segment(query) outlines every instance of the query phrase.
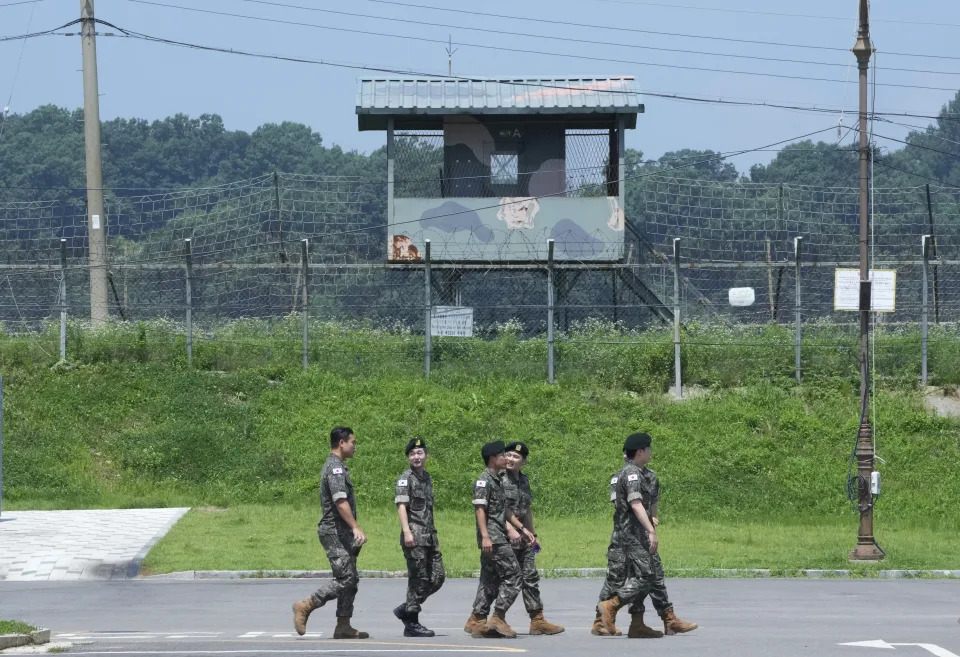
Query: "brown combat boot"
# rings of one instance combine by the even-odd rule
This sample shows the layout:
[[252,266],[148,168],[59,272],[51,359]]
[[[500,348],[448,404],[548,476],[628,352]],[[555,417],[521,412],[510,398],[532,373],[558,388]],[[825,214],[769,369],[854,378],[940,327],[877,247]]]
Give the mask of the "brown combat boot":
[[664,623],[664,632],[668,635],[672,635],[684,633],[692,631],[698,628],[698,624],[682,621],[676,617],[672,608],[664,612],[662,619]]
[[562,633],[565,628],[561,626],[547,622],[544,617],[542,609],[538,611],[530,613],[531,622],[529,632],[530,635],[552,635]]
[[506,621],[505,616],[505,610],[500,610],[495,608],[486,625],[489,631],[488,635],[491,633],[499,634],[502,638],[516,638],[517,634],[509,625]]
[[662,638],[665,634],[648,626],[643,622],[643,612],[631,614],[631,622],[628,631],[628,638]]
[[365,639],[369,638],[369,634],[355,629],[350,625],[350,617],[342,616],[337,616],[337,624],[333,636],[334,639]]
[[599,603],[598,608],[601,618],[602,624],[609,634],[613,635],[618,632],[615,623],[617,612],[624,606],[624,602],[616,595],[605,601]]
[[473,611],[464,626],[464,632],[468,633],[474,638],[483,638],[486,634],[487,631],[486,618]]
[[[596,616],[591,629],[591,634],[598,636],[612,636],[603,625],[599,608],[596,611]],[[618,629],[613,636],[621,636],[621,633]]]
[[294,624],[296,632],[302,636],[306,631],[306,626],[308,618],[311,612],[318,607],[311,597],[301,601],[295,602],[292,606],[294,617]]

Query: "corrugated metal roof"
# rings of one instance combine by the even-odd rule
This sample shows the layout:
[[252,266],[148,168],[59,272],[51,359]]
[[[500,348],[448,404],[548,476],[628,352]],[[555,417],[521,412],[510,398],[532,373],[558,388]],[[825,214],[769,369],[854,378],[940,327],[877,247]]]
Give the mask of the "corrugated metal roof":
[[635,114],[643,111],[633,77],[597,78],[444,79],[436,78],[362,79],[358,81],[357,114],[510,114],[561,113],[565,114],[596,113]]

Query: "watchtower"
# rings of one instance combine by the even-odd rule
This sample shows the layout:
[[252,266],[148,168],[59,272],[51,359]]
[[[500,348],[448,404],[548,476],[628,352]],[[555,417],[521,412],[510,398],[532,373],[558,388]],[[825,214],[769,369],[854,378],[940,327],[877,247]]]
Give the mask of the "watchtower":
[[450,263],[535,263],[547,260],[547,240],[554,240],[556,260],[611,264],[624,259],[624,132],[636,127],[637,114],[644,111],[632,77],[602,78],[466,79],[407,78],[359,80],[356,108],[359,129],[387,131],[387,262],[421,261],[426,240],[431,240],[431,260]]

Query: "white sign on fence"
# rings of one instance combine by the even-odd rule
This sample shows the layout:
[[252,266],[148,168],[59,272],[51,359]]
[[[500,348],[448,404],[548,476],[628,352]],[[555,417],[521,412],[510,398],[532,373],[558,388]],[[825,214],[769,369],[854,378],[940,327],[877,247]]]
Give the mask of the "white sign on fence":
[[[836,268],[835,273],[835,285],[834,304],[835,310],[844,311],[859,311],[859,298],[860,274],[858,269],[852,269]],[[871,300],[871,310],[878,312],[895,312],[896,282],[896,270],[870,270],[870,279],[872,283]]]
[[745,287],[741,288],[729,288],[728,295],[730,305],[736,307],[745,307],[753,305],[755,301],[755,290],[751,287]]
[[431,315],[431,335],[436,336],[459,337],[473,337],[473,308],[469,307],[434,306]]

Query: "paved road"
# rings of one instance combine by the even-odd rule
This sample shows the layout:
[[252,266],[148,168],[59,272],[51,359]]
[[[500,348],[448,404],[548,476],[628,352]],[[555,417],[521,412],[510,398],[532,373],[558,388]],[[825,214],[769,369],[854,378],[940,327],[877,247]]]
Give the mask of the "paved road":
[[[701,628],[689,635],[642,641],[593,637],[588,632],[599,579],[555,579],[542,582],[548,619],[567,625],[567,633],[551,637],[520,636],[517,640],[474,640],[461,631],[475,591],[475,580],[451,580],[427,604],[420,619],[439,633],[434,639],[406,639],[389,610],[403,598],[404,580],[362,580],[354,626],[371,632],[372,639],[361,642],[332,641],[333,609],[326,607],[313,613],[306,638],[293,635],[290,606],[293,600],[306,597],[321,580],[267,580],[164,582],[144,580],[100,582],[0,582],[0,618],[19,618],[54,629],[54,640],[85,642],[69,652],[92,655],[275,655],[324,654],[359,655],[479,652],[517,652],[550,657],[618,655],[626,651],[641,651],[646,655],[738,657],[872,657],[892,655],[889,648],[839,646],[846,642],[884,640],[890,643],[932,643],[944,650],[937,657],[960,656],[960,582],[949,580],[880,581],[874,580],[713,580],[675,579],[667,582],[679,616],[700,623]],[[516,629],[526,632],[526,618],[520,602],[507,616]],[[925,657],[931,650],[915,646],[897,646],[902,657]],[[621,624],[629,617],[622,611]]]
[[136,576],[143,558],[151,546],[168,531],[188,509],[165,509],[81,510],[46,511],[5,511],[0,519],[0,580],[60,580],[128,578]]

